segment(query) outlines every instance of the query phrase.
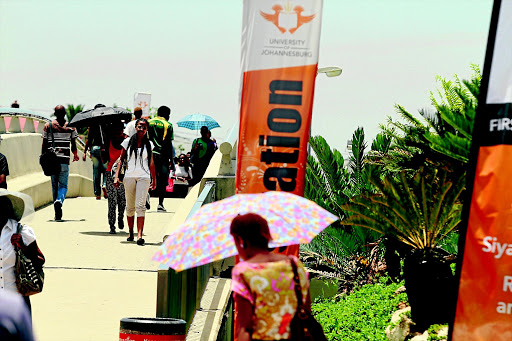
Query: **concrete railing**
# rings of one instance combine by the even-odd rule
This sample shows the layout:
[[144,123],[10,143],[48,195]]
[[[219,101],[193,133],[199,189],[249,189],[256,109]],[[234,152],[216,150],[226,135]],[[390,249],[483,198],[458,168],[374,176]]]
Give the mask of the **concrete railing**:
[[[41,151],[42,138],[40,133],[8,133],[2,135],[2,141],[0,145],[0,152],[5,155],[8,161],[10,174],[7,178],[8,189],[14,191],[22,192],[31,196],[34,202],[35,209],[53,201],[50,177],[44,175],[39,162],[39,158]],[[86,162],[80,161],[70,163],[70,172],[68,184],[68,192],[67,197],[89,196],[93,196],[92,173],[92,162],[88,158]]]
[[45,114],[35,112],[30,110],[7,108],[0,108],[0,134],[7,133],[18,133],[22,132],[27,133],[42,133],[43,129],[45,123],[50,121],[50,117]]

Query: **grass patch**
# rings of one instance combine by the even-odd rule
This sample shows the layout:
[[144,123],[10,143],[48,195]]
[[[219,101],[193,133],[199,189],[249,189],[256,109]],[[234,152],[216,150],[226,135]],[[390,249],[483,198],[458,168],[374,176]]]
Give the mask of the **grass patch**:
[[365,285],[350,295],[343,295],[333,299],[328,299],[316,300],[312,305],[312,310],[317,320],[323,327],[326,335],[329,340],[343,341],[348,340],[364,340],[387,341],[385,334],[385,330],[390,321],[392,315],[398,308],[399,303],[408,301],[405,292],[395,296],[395,291],[404,283],[395,283],[387,284],[387,279],[381,278],[378,283]]

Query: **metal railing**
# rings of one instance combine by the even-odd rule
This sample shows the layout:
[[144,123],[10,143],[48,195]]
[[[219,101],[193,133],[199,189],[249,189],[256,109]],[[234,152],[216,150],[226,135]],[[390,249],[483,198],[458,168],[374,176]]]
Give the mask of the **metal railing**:
[[[199,307],[201,298],[207,283],[212,273],[212,263],[179,272],[177,272],[161,264],[158,270],[157,301],[157,317],[166,317],[179,318],[187,321],[187,330],[196,311]],[[202,205],[215,201],[215,182],[209,180],[205,185],[188,216],[189,217],[195,213]]]
[[[209,280],[215,273],[219,272],[219,264],[210,263],[199,267],[179,272],[175,271],[162,264],[158,270],[157,299],[157,317],[164,317],[179,318],[187,321],[187,330],[188,330],[196,312],[200,307],[202,297]],[[203,178],[204,185],[197,199],[188,213],[187,219],[194,214],[204,205],[234,194],[234,174],[232,163],[236,163],[238,128],[238,122],[230,131],[225,142],[220,147],[217,153],[222,153],[222,161],[216,177],[207,177]],[[224,316],[220,322],[221,325],[217,339],[228,341],[232,340],[232,299],[227,304]]]

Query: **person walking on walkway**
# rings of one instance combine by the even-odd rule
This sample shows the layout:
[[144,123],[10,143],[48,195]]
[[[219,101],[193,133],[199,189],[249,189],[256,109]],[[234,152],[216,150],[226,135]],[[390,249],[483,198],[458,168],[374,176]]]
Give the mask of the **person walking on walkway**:
[[73,153],[73,162],[80,160],[77,153],[76,140],[78,135],[75,129],[67,126],[66,118],[66,112],[64,106],[60,105],[55,107],[54,114],[56,118],[50,123],[46,123],[44,127],[42,136],[43,140],[42,145],[42,155],[52,144],[53,140],[56,152],[61,168],[59,173],[51,176],[52,192],[54,204],[55,218],[57,221],[62,219],[62,207],[67,193],[69,172],[70,154]]
[[[1,152],[0,154],[0,188],[8,189],[7,188],[7,182],[6,178],[9,174],[8,162],[6,157]],[[1,145],[2,138],[0,134],[0,143]]]
[[192,167],[190,166],[190,162],[185,154],[180,154],[177,165],[175,165],[175,170],[171,172],[171,176],[170,177],[175,180],[181,181],[187,185],[189,184],[188,181],[189,181],[193,178],[192,171]]
[[193,179],[190,185],[192,186],[201,181],[212,157],[215,151],[214,146],[215,146],[208,136],[209,130],[207,126],[202,126],[200,130],[201,137],[194,140],[192,144],[191,157],[191,162],[193,166]]
[[[102,191],[104,198],[107,198],[106,183],[105,173],[107,165],[105,161],[106,152],[108,144],[107,135],[105,131],[105,127],[100,125],[89,126],[88,134],[84,149],[83,161],[86,161],[87,150],[90,149],[90,154],[93,164],[93,183],[94,193],[97,200],[101,200]],[[93,109],[106,106],[102,104],[98,104]]]
[[[121,161],[127,160],[127,168],[125,172],[124,181],[126,200],[127,222],[128,222],[129,234],[127,241],[134,241],[134,228],[135,212],[137,215],[137,245],[144,245],[143,232],[145,217],[146,205],[146,197],[149,189],[154,190],[157,184],[154,163],[152,153],[153,145],[147,136],[148,122],[146,119],[142,118],[137,121],[136,125],[137,133],[131,137],[126,139],[122,142]],[[119,176],[121,167],[118,166],[114,180],[114,185],[119,188],[120,185]]]
[[124,229],[124,214],[126,206],[125,189],[122,182],[118,187],[114,186],[114,179],[111,173],[113,164],[118,160],[121,155],[123,148],[121,145],[124,139],[123,132],[123,126],[122,122],[118,122],[111,125],[109,137],[109,159],[105,175],[106,179],[106,184],[108,196],[108,220],[110,228],[110,234],[116,234],[116,229],[115,225],[116,219],[116,207],[118,211],[117,213],[118,229]]
[[262,340],[291,340],[291,334],[290,323],[296,312],[298,304],[294,283],[294,274],[293,265],[296,265],[304,305],[306,309],[311,310],[311,300],[309,294],[309,282],[303,265],[297,257],[288,257],[284,255],[270,252],[268,248],[268,244],[271,238],[267,221],[259,215],[252,213],[236,216],[231,223],[230,232],[233,237],[239,255],[243,261],[239,262],[232,270],[232,289],[238,309],[238,323],[236,333],[239,341]]
[[[30,197],[21,193],[11,192],[0,188],[0,291],[7,291],[19,294],[16,284],[15,266],[16,260],[15,246],[21,249],[25,255],[31,260],[37,270],[40,271],[45,261],[44,257],[37,244],[35,234],[32,228],[23,224],[20,233],[17,233],[18,227],[18,221],[24,216],[25,211],[33,213],[33,205]],[[31,306],[29,296],[23,296],[29,310],[31,310]]]
[[126,126],[124,130],[125,137],[130,137],[136,133],[136,127],[135,127],[137,120],[139,120],[142,116],[143,113],[142,108],[138,107],[136,107],[133,114],[135,119],[129,122]]
[[157,211],[162,212],[166,211],[163,204],[166,193],[166,187],[168,182],[170,169],[174,170],[173,155],[173,149],[172,142],[174,138],[172,125],[169,121],[171,109],[166,106],[162,106],[158,108],[157,116],[149,121],[149,137],[155,146],[153,152],[154,161],[157,180],[157,192],[159,199],[159,203]]

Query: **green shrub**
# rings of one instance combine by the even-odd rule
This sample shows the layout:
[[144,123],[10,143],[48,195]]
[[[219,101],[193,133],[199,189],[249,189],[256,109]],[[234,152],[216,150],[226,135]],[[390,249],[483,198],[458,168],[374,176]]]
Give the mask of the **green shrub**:
[[436,324],[432,325],[428,328],[429,338],[428,336],[428,341],[445,340],[447,340],[447,337],[443,336],[439,336],[437,335],[439,331],[443,328],[449,326],[446,324],[442,325]]
[[343,341],[350,340],[377,340],[387,341],[385,334],[385,330],[390,321],[392,315],[398,308],[399,303],[408,301],[405,292],[395,296],[395,291],[404,283],[398,283],[386,284],[387,279],[381,278],[379,283],[366,285],[349,295],[342,295],[334,299],[328,300],[317,300],[312,305],[312,310],[316,318],[323,327],[326,335],[329,340]]

